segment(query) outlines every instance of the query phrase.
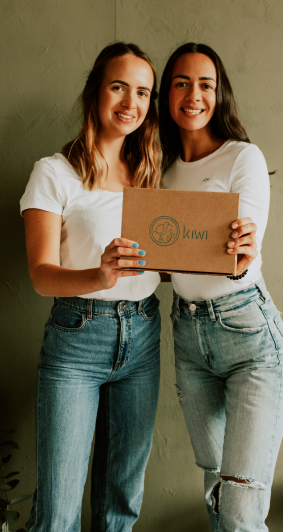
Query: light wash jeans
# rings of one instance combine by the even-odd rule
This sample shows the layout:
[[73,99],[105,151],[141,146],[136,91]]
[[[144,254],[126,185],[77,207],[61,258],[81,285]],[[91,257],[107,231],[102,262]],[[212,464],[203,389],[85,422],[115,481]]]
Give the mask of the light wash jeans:
[[[194,451],[197,465],[205,470],[205,495],[211,530],[215,532],[252,532],[267,531],[265,520],[269,509],[271,485],[283,431],[282,365],[283,345],[283,325],[279,314],[262,280],[258,284],[237,293],[205,301],[188,301],[175,294],[172,313],[176,361],[177,389]],[[221,476],[235,477],[236,481],[224,481]],[[248,484],[235,482],[240,480],[248,480]]]
[[130,532],[138,517],[142,500],[145,469],[151,448],[159,385],[159,361],[160,327],[159,300],[153,295],[139,302],[126,301],[111,302],[78,298],[57,298],[46,326],[39,362],[36,407],[37,445],[37,489],[34,496],[32,511],[27,528],[28,532],[79,532],[82,499],[94,430],[96,424],[91,496],[93,532]]

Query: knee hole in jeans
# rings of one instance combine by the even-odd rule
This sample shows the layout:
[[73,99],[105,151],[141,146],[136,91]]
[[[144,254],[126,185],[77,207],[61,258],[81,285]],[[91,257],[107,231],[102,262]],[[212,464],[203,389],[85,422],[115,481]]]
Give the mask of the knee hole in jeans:
[[237,487],[247,488],[260,489],[265,489],[265,485],[253,479],[249,479],[241,477],[221,475],[221,481],[219,481],[223,484],[231,484]]
[[211,494],[213,502],[213,512],[218,515],[220,514],[220,506],[222,489],[224,484],[231,484],[238,487],[249,487],[255,489],[265,489],[265,486],[259,482],[247,479],[236,477],[223,475],[219,478],[221,479],[214,487]]

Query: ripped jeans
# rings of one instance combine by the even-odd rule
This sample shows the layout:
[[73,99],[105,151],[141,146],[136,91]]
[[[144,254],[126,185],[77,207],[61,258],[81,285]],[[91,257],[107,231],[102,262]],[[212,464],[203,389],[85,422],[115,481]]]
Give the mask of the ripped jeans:
[[265,521],[269,509],[271,486],[283,431],[283,380],[282,376],[283,326],[281,318],[261,278],[257,284],[243,291],[206,301],[188,301],[175,294],[172,314],[176,362],[176,372],[178,393],[194,451],[197,465],[205,471],[205,497],[212,532],[256,532],[268,530]]

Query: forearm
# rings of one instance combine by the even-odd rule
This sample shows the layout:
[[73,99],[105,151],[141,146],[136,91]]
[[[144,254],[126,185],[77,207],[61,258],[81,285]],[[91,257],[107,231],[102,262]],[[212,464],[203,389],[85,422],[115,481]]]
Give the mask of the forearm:
[[84,270],[72,270],[60,267],[60,266],[49,264],[41,264],[29,272],[35,291],[43,296],[72,297],[86,294],[102,290],[104,290],[99,281],[99,268],[88,269]]

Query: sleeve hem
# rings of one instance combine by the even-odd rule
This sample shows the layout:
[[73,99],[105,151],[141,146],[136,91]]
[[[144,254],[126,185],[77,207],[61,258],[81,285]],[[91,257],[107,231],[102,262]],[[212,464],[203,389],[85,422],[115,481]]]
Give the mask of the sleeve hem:
[[29,202],[23,203],[20,207],[20,212],[21,216],[23,216],[23,212],[28,209],[37,209],[42,210],[56,214],[61,215],[63,214],[63,209],[55,205],[43,203],[37,201],[35,202]]

